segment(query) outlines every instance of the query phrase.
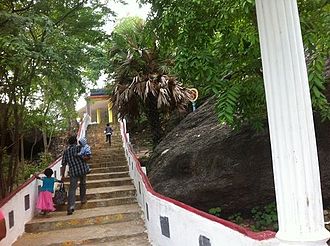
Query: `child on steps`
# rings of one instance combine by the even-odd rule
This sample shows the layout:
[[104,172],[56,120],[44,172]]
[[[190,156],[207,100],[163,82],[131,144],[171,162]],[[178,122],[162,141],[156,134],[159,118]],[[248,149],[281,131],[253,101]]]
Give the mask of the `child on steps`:
[[111,138],[113,131],[113,130],[110,125],[111,124],[107,123],[104,132],[106,136],[106,142],[109,142],[110,147],[111,145]]
[[36,208],[40,210],[42,215],[46,215],[49,213],[47,212],[55,211],[55,210],[52,198],[52,194],[54,191],[54,183],[57,182],[62,183],[62,181],[58,180],[53,177],[52,178],[53,173],[53,169],[48,168],[46,169],[45,169],[44,173],[46,177],[39,177],[38,175],[34,175],[37,179],[42,180],[43,184],[40,191],[37,202]]
[[[80,156],[86,163],[89,159],[90,160],[92,154],[90,146],[87,143],[87,139],[83,137],[79,140],[79,144],[80,150],[78,154],[78,156]],[[88,168],[87,173],[88,175],[91,171],[89,166],[87,163]]]

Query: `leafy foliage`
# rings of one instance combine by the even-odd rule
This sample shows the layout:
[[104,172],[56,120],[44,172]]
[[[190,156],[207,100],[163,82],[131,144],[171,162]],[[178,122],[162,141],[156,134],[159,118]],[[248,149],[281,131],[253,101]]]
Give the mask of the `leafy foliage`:
[[274,202],[267,205],[262,208],[256,207],[251,210],[252,216],[255,222],[255,223],[252,227],[253,230],[258,231],[269,229],[278,230],[277,215],[276,205],[275,202]]
[[[74,101],[78,96],[85,91],[85,84],[87,80],[96,81],[105,62],[102,46],[106,36],[102,29],[108,14],[112,13],[101,0],[85,1],[70,0],[62,1],[53,1],[49,0],[39,1],[12,1],[6,0],[0,2],[0,102],[2,106],[0,124],[1,135],[0,144],[0,165],[1,195],[3,196],[11,189],[17,175],[17,169],[19,161],[24,161],[24,157],[18,154],[25,151],[20,150],[19,143],[28,129],[38,127],[43,131],[46,139],[45,150],[49,144],[47,141],[57,128],[59,120],[66,121],[67,125],[75,118]],[[4,173],[2,162],[7,147],[6,139],[9,133],[11,137],[12,147],[10,153],[12,157],[8,172]]]
[[[245,122],[251,123],[257,128],[262,127],[263,120],[266,116],[266,110],[257,26],[255,4],[255,0],[241,0],[229,1],[223,0],[209,1],[205,0],[181,1],[159,0],[141,0],[142,3],[149,2],[152,6],[150,30],[156,30],[160,48],[169,52],[175,57],[175,67],[174,71],[182,80],[187,81],[200,89],[205,97],[214,94],[218,97],[217,111],[221,122],[227,123],[234,127],[239,126]],[[308,61],[312,99],[314,108],[320,111],[324,118],[329,118],[329,105],[324,95],[325,88],[324,73],[324,63],[329,54],[330,35],[329,2],[325,0],[298,0],[306,53]]]
[[[277,211],[275,202],[271,202],[273,203],[268,204],[262,207],[257,206],[252,209],[250,214],[245,214],[243,217],[241,212],[238,212],[227,217],[228,220],[245,227],[248,227],[255,231],[271,230],[276,231],[278,230],[278,224]],[[219,217],[224,216],[221,214],[222,210],[220,207],[216,207],[208,209],[208,213]]]
[[48,153],[42,153],[40,156],[40,162],[37,164],[33,162],[28,162],[19,170],[18,174],[17,183],[19,184],[24,182],[34,174],[36,173],[43,172],[51,163],[53,157]]
[[209,213],[215,216],[220,217],[222,209],[220,207],[216,207],[214,208],[210,208],[208,212]]
[[315,109],[319,111],[323,119],[330,119],[330,105],[325,96],[326,86],[329,81],[325,81],[325,65],[326,59],[329,59],[330,55],[330,50],[329,46],[330,42],[330,5],[329,1],[319,0],[317,1],[300,1],[301,26],[303,31],[303,38],[308,68],[309,83],[312,99],[312,103]]
[[242,224],[244,220],[242,217],[242,215],[239,211],[238,213],[236,213],[228,217],[229,220],[237,224]]

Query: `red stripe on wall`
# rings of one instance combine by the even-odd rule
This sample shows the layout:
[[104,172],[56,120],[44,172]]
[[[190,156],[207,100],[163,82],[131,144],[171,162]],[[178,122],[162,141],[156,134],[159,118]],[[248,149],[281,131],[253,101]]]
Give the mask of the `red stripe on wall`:
[[[205,212],[192,207],[188,205],[171,198],[162,195],[156,192],[152,187],[148,178],[141,169],[141,165],[133,150],[131,145],[129,143],[129,151],[132,155],[136,163],[136,167],[139,173],[140,174],[148,192],[155,196],[159,198],[182,208],[189,211],[202,217],[221,224],[246,236],[253,239],[258,241],[270,239],[275,237],[276,233],[272,231],[254,232],[248,229],[238,225],[234,223],[220,218],[212,215]],[[124,139],[127,144],[127,138],[125,133],[124,135]]]

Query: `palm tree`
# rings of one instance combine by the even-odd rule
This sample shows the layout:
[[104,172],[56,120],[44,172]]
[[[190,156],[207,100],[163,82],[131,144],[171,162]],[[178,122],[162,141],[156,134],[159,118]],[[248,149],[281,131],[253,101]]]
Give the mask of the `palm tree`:
[[112,98],[115,109],[119,112],[121,118],[128,116],[135,118],[139,116],[143,111],[146,115],[152,132],[154,146],[158,143],[162,135],[160,117],[161,113],[167,113],[177,109],[181,111],[185,109],[192,95],[189,89],[187,89],[178,82],[177,78],[168,74],[168,60],[164,60],[160,58],[155,40],[147,39],[144,35],[144,24],[143,20],[135,17],[131,17],[123,20],[115,29],[112,35],[110,57],[110,71],[114,80],[114,86]]

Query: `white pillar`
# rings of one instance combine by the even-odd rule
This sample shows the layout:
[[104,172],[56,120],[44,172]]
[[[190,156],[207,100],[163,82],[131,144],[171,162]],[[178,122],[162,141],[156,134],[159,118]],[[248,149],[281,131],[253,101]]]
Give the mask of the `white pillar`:
[[124,128],[124,132],[126,135],[127,131],[127,126],[126,119],[123,119]]
[[323,211],[318,160],[309,88],[297,4],[296,0],[256,0],[258,23],[261,47],[264,79],[266,94],[271,143],[278,216],[279,230],[276,236],[279,240],[281,245],[325,245],[330,236],[324,225]]

